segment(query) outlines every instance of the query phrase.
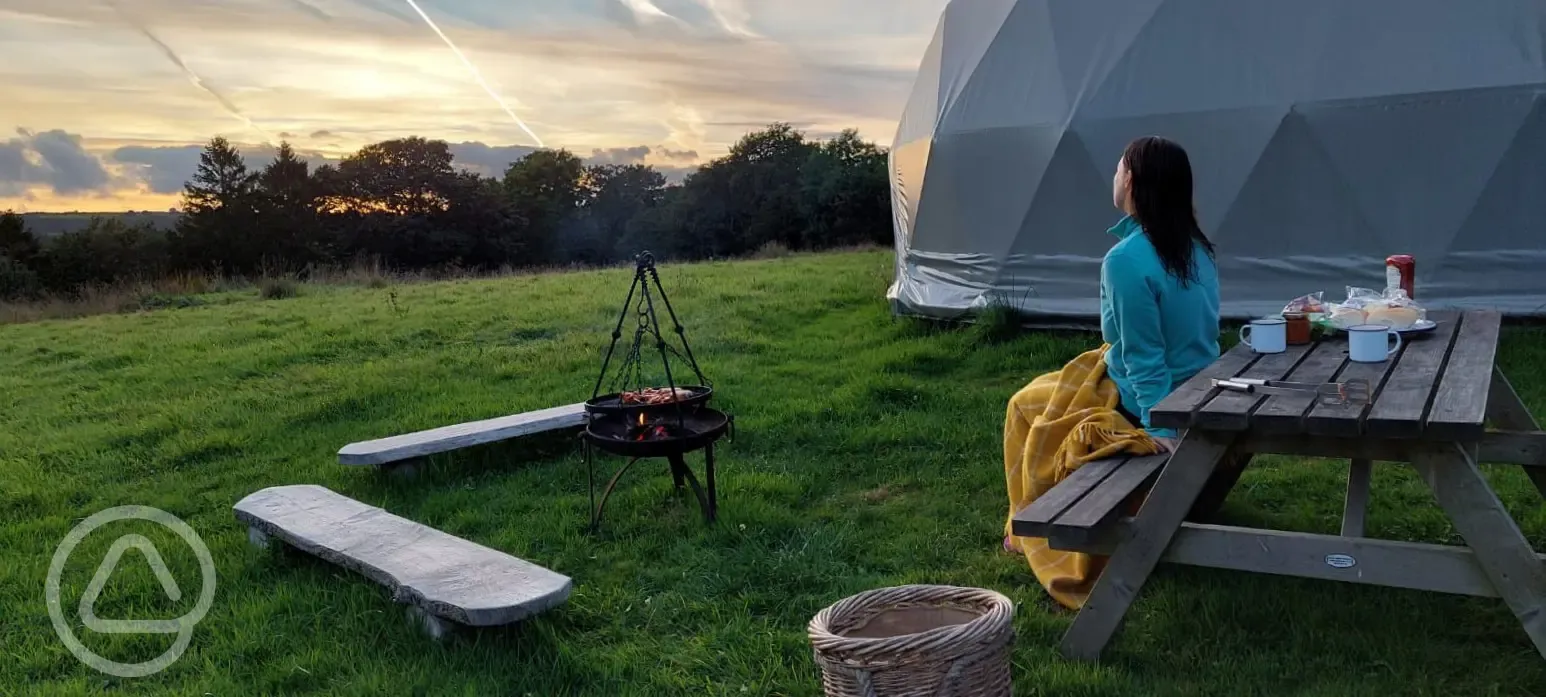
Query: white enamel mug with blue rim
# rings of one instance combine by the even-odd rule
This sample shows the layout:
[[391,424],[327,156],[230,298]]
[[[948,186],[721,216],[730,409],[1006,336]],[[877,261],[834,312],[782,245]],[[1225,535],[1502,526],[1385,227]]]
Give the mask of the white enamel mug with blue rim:
[[1248,325],[1243,326],[1240,331],[1240,342],[1251,348],[1255,353],[1270,354],[1282,353],[1286,351],[1286,320],[1279,318],[1262,318],[1251,321]]
[[1403,341],[1400,332],[1382,325],[1360,325],[1347,328],[1349,347],[1349,360],[1361,363],[1378,363],[1383,362],[1400,350]]

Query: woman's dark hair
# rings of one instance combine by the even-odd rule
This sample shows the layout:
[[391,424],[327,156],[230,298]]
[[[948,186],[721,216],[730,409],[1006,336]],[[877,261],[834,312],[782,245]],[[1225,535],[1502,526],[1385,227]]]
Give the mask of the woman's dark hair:
[[1149,136],[1135,140],[1127,146],[1122,159],[1130,172],[1133,215],[1154,247],[1166,271],[1178,279],[1183,286],[1196,278],[1193,241],[1199,242],[1211,257],[1215,249],[1197,224],[1193,199],[1193,177],[1188,155],[1180,145],[1164,138]]

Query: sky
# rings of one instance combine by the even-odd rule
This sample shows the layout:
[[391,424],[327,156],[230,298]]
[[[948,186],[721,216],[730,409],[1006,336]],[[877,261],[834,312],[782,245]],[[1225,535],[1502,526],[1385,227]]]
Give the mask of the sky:
[[205,142],[223,135],[259,165],[283,139],[317,163],[342,156],[370,142],[413,135],[449,141],[460,164],[493,175],[537,146],[564,148],[594,163],[647,163],[676,176],[726,151],[742,134],[776,121],[790,123],[815,138],[856,127],[864,137],[889,146],[919,63],[947,0],[0,0],[0,209],[47,211],[164,210],[174,206]]

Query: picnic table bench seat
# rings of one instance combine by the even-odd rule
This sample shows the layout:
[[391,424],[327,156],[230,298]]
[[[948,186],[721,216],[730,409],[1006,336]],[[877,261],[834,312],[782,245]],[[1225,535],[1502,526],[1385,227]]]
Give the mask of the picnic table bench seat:
[[408,604],[410,616],[437,640],[460,627],[488,627],[518,622],[567,602],[572,588],[571,578],[500,551],[445,533],[315,485],[272,486],[250,494],[234,505],[235,518],[249,527],[249,540],[265,549],[275,540],[358,573],[391,589],[393,601]]
[[1108,537],[1122,515],[1124,506],[1136,494],[1151,484],[1169,458],[1168,454],[1144,456],[1121,456],[1094,461],[1083,465],[1014,516],[1011,530],[1016,537],[1045,537],[1052,548],[1077,551]]
[[535,434],[584,426],[586,415],[583,402],[568,405],[454,425],[367,441],[348,444],[338,451],[339,464],[362,466],[387,466],[432,455]]

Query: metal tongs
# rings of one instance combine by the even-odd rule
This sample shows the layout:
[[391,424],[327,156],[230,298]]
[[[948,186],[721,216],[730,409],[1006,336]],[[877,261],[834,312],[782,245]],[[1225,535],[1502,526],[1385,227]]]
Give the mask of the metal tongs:
[[1297,396],[1314,395],[1320,404],[1334,405],[1349,404],[1368,404],[1372,398],[1372,391],[1368,380],[1356,378],[1330,383],[1301,383],[1236,377],[1227,380],[1213,379],[1211,385],[1222,390],[1254,394],[1286,396]]

